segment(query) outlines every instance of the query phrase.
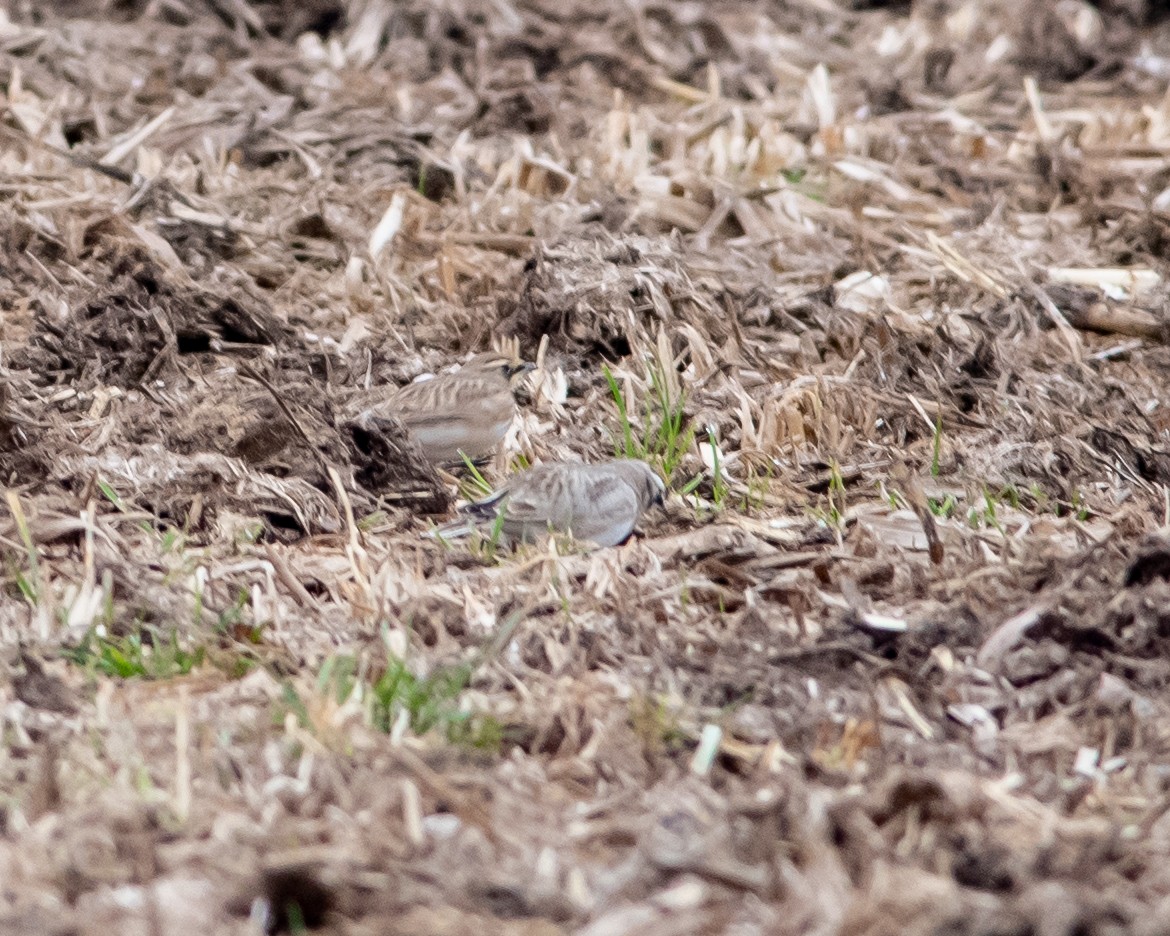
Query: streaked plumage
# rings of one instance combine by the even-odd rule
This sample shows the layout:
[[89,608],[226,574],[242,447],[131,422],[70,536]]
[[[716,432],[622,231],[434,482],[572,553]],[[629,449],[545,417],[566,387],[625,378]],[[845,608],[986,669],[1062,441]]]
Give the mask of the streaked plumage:
[[363,415],[391,414],[399,418],[417,442],[425,458],[433,463],[459,462],[462,453],[473,459],[491,454],[503,439],[515,415],[516,407],[513,391],[513,378],[532,369],[530,365],[498,351],[475,355],[456,372],[440,374],[429,380],[412,383],[384,395],[374,404],[365,408]]
[[518,475],[486,499],[468,505],[463,511],[469,518],[439,528],[436,533],[447,537],[464,535],[476,527],[488,534],[498,522],[507,541],[530,540],[543,533],[557,531],[604,546],[618,545],[629,537],[644,511],[653,505],[662,505],[665,495],[665,484],[648,464],[639,460],[614,460],[595,464],[577,463],[551,463],[535,467]]

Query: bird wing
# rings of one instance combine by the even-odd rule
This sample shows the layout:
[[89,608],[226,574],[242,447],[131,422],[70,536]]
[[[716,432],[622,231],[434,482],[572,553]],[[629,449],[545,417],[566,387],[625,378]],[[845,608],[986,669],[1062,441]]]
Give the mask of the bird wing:
[[493,377],[463,376],[457,373],[452,375],[442,375],[431,380],[412,383],[399,388],[387,398],[387,405],[397,411],[424,416],[435,413],[466,417],[468,408],[476,410],[515,406],[509,386],[502,379]]
[[584,479],[569,528],[575,537],[590,540],[601,546],[611,546],[622,542],[631,534],[639,516],[640,510],[637,494],[623,479],[610,472],[595,472]]
[[493,503],[501,504],[504,516],[503,530],[513,537],[529,538],[552,529],[605,545],[613,545],[627,538],[638,518],[639,508],[636,494],[630,486],[613,473],[582,465],[551,466],[547,471],[536,470],[509,490],[500,493]]
[[499,380],[470,377],[460,378],[458,374],[402,387],[386,401],[385,408],[396,415],[419,442],[428,458],[435,460],[454,458],[461,449],[474,457],[491,450],[504,436],[513,418],[515,405],[510,390]]
[[502,492],[497,501],[501,501],[505,519],[505,530],[519,534],[525,530],[558,525],[558,520],[570,514],[572,501],[569,486],[571,479],[566,471],[545,471],[535,470],[527,476],[514,483]]

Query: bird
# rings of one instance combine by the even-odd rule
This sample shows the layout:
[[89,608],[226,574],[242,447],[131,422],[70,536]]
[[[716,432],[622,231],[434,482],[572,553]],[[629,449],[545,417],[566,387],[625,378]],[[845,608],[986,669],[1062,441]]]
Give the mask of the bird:
[[380,395],[375,402],[360,411],[358,419],[390,415],[397,417],[417,442],[424,458],[432,464],[459,462],[463,456],[475,460],[491,454],[503,439],[515,416],[516,406],[513,389],[516,379],[536,367],[507,353],[491,351],[475,355],[456,372],[438,374],[429,380],[415,382]]
[[432,534],[444,539],[465,536],[475,529],[487,530],[509,542],[528,541],[543,533],[559,532],[606,547],[620,544],[629,538],[643,513],[651,507],[664,505],[666,489],[663,481],[645,460],[616,459],[599,463],[559,462],[542,464],[520,473],[486,498],[471,503],[462,508],[465,517],[436,528]]

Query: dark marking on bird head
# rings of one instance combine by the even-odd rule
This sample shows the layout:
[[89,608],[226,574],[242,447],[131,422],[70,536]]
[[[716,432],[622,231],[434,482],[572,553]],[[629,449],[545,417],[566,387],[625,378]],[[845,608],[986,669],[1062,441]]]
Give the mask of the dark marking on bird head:
[[524,375],[535,368],[534,364],[523,361],[511,354],[504,352],[491,351],[475,355],[464,365],[462,369],[478,371],[487,374],[495,372],[499,374],[507,381],[511,382],[514,378]]
[[657,473],[653,473],[649,482],[649,486],[651,491],[650,505],[662,508],[665,504],[666,492],[666,488],[664,483]]
[[618,460],[614,464],[637,494],[643,510],[647,509],[651,506],[664,506],[666,494],[666,486],[662,479],[654,469],[644,461],[635,459]]

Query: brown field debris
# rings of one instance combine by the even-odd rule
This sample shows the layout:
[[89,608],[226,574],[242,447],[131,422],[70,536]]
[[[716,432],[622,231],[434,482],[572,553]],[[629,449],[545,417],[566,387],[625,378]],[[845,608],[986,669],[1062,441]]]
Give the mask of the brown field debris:
[[[551,3],[544,0],[16,0],[0,14],[0,927],[14,933],[286,932],[640,936],[692,933],[1150,935],[1169,929],[1170,421],[1166,251],[1170,240],[1170,38],[1163,4],[1138,1]],[[430,468],[395,419],[356,420],[351,402],[460,363],[495,343],[536,363],[501,455],[478,469],[492,485],[526,462],[643,454],[663,472],[673,495],[626,546],[592,552],[561,540],[509,551],[423,536],[476,488],[475,472]]]

